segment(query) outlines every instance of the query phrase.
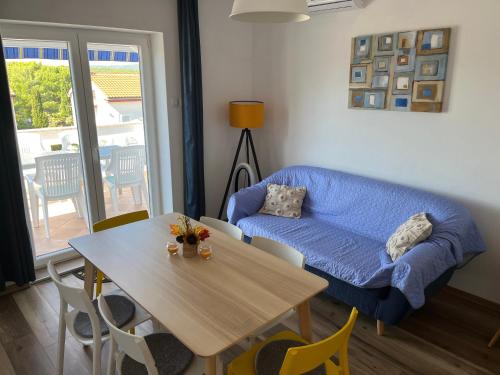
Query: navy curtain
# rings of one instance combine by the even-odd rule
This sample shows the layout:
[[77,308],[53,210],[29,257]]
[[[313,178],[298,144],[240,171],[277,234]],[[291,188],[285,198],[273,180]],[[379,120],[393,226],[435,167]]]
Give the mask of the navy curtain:
[[6,281],[13,281],[19,286],[35,280],[35,275],[32,252],[23,199],[19,163],[17,152],[15,125],[11,103],[2,43],[0,37],[0,290],[4,290]]
[[187,216],[197,219],[205,214],[204,164],[203,137],[203,111],[202,88],[201,57],[198,17],[198,5],[197,0],[178,0],[178,19],[182,93],[183,148],[184,184],[184,212]]

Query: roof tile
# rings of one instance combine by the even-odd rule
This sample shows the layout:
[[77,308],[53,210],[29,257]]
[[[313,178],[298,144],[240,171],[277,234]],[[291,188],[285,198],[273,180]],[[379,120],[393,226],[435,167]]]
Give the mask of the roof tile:
[[115,72],[111,73],[91,73],[91,81],[102,90],[108,99],[124,99],[141,98],[141,90],[140,73],[122,73]]

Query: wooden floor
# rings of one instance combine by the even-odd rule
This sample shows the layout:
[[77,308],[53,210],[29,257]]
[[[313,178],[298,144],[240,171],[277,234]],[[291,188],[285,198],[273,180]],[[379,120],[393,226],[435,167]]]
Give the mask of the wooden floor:
[[[437,297],[423,309],[408,319],[399,327],[386,327],[386,337],[377,337],[374,320],[360,316],[350,343],[350,359],[352,374],[500,374],[500,345],[492,349],[487,349],[487,342],[500,323],[500,311],[477,303],[474,299],[464,301],[463,296],[446,293]],[[55,286],[50,282],[43,282],[14,294],[0,297],[0,375],[9,374],[55,374],[59,299]],[[314,335],[316,340],[323,338],[338,330],[346,320],[349,313],[348,307],[324,297],[317,297],[312,302]],[[68,333],[65,369],[66,374],[91,374],[91,349],[82,347]],[[244,349],[236,347],[223,353],[221,360],[226,364]],[[145,323],[137,329],[138,334],[146,334],[152,331],[151,323]],[[64,278],[70,284],[81,285],[81,281],[71,275]],[[297,321],[293,318],[285,323],[289,328],[297,329]],[[107,344],[103,350],[103,370],[107,357]],[[288,328],[281,325],[272,330],[270,334]],[[113,289],[113,284],[105,284],[105,291]]]

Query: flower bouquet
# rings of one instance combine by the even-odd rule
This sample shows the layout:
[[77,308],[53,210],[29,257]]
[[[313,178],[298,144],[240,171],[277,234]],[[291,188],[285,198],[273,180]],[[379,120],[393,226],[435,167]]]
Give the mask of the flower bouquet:
[[176,242],[183,244],[183,257],[193,257],[197,255],[197,247],[201,241],[203,241],[210,237],[208,229],[201,226],[195,226],[193,227],[189,218],[185,216],[182,216],[177,219],[179,224],[171,224],[170,227],[172,235],[176,236]]

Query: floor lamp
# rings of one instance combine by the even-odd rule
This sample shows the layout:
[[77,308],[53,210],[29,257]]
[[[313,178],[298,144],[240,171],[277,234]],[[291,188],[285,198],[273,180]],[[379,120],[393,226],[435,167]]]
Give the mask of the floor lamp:
[[255,164],[259,181],[262,180],[261,174],[253,141],[252,135],[250,129],[262,128],[264,124],[264,103],[259,101],[234,101],[229,103],[229,122],[231,127],[242,129],[238,145],[225,191],[222,203],[219,212],[218,219],[222,219],[224,209],[235,170],[243,142],[245,142],[246,148],[246,159],[247,163],[250,163],[250,150]]

